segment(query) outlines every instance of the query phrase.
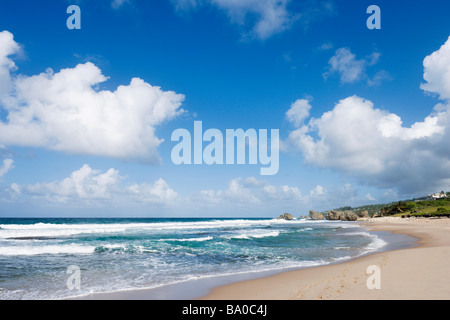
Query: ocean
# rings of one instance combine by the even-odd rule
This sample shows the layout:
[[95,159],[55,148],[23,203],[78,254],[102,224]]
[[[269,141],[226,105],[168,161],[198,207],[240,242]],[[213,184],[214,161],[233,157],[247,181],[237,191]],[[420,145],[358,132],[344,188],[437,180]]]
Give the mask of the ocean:
[[[386,248],[387,242],[380,235],[370,232],[353,222],[296,220],[226,218],[119,218],[115,219],[97,218],[47,218],[43,219],[27,218],[0,218],[0,299],[59,299],[90,294],[145,288],[155,288],[196,279],[238,275],[266,271],[278,271],[294,268],[310,267],[343,261]],[[68,285],[73,270],[78,270],[79,288]]]

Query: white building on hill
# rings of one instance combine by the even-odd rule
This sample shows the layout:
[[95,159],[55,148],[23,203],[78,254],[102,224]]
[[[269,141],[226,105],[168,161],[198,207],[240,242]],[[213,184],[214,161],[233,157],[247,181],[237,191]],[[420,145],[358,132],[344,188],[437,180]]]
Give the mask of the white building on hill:
[[435,193],[427,196],[431,199],[434,200],[440,199],[447,198],[446,194],[442,192],[440,193]]

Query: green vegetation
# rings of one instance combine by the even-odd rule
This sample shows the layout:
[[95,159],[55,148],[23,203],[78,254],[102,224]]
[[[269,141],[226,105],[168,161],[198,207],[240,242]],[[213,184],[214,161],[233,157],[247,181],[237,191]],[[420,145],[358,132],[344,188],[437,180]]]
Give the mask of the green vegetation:
[[450,215],[450,198],[443,198],[445,199],[431,200],[405,201],[401,201],[390,205],[385,207],[380,210],[380,215],[385,216],[414,216],[421,217],[445,216]]
[[450,216],[450,192],[446,193],[447,198],[431,200],[426,197],[411,199],[398,202],[383,204],[366,205],[358,207],[353,207],[347,206],[335,209],[333,210],[342,211],[352,211],[356,213],[364,211],[367,211],[371,217],[376,216],[406,216],[429,217]]
[[370,217],[371,216],[377,215],[380,213],[381,209],[391,204],[383,204],[365,205],[357,207],[353,207],[347,206],[335,209],[333,210],[340,211],[352,211],[356,213],[364,211],[367,211]]

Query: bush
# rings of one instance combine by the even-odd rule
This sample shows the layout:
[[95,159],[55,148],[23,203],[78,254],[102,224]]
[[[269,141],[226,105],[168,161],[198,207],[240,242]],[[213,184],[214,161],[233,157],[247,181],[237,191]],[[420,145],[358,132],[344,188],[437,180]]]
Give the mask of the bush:
[[439,214],[445,214],[450,213],[450,209],[449,208],[439,207],[438,209],[437,207],[436,213]]
[[418,206],[417,203],[413,202],[409,202],[404,206],[403,207],[405,211],[409,211],[411,212],[417,209]]

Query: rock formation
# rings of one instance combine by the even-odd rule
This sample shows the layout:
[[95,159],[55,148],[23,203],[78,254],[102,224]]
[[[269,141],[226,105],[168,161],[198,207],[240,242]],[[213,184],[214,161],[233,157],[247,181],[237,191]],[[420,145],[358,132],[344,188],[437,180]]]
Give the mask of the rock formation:
[[312,220],[323,220],[324,218],[324,216],[320,213],[313,210],[310,210],[309,213],[309,218]]
[[331,211],[328,211],[325,218],[328,220],[340,220],[340,218],[341,212],[333,210],[329,210]]
[[285,213],[281,215],[280,215],[278,219],[291,220],[293,219],[293,216],[289,213]]
[[366,210],[362,211],[361,211],[357,213],[358,217],[361,218],[370,218],[369,212]]
[[355,213],[351,211],[345,211],[341,213],[340,218],[341,221],[356,221],[358,219],[358,215]]
[[358,215],[352,211],[343,211],[331,210],[329,211],[328,211],[325,217],[328,220],[332,220],[351,221],[355,221],[358,219]]

